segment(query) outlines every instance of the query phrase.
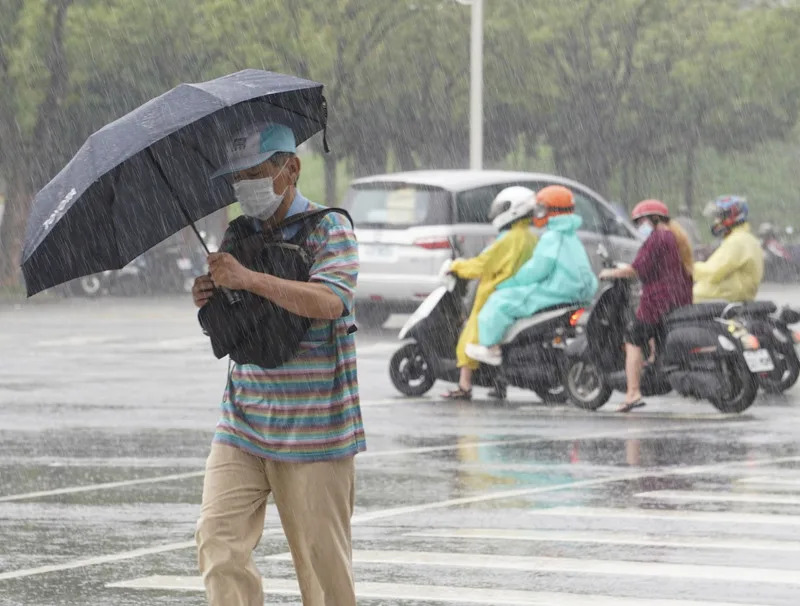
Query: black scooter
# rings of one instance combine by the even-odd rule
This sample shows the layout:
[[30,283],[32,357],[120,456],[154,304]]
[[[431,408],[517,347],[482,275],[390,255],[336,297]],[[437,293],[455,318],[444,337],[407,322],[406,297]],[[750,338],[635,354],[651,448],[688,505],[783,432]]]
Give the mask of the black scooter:
[[[719,318],[720,311],[716,304],[698,304],[677,309],[668,316],[664,341],[657,346],[654,363],[644,366],[640,387],[643,396],[665,395],[673,390],[684,396],[708,400],[720,411],[741,413],[752,404],[757,394],[758,384],[753,374],[773,371],[774,366],[768,351],[759,348],[758,341],[736,320]],[[581,315],[576,327],[576,336],[568,342],[566,352],[565,386],[569,399],[575,406],[589,410],[599,409],[608,401],[613,391],[626,391],[624,339],[625,329],[630,317],[631,280],[614,280],[602,287],[591,308]]]
[[768,393],[776,394],[785,392],[795,384],[800,376],[800,361],[797,350],[800,345],[800,333],[790,330],[789,325],[800,322],[800,313],[786,305],[779,310],[774,303],[767,301],[755,301],[739,303],[708,303],[709,306],[716,305],[719,316],[724,319],[734,318],[740,321],[747,331],[757,338],[761,347],[769,351],[775,367],[770,371],[756,373],[759,384]]
[[[444,279],[445,284],[431,293],[411,316],[399,333],[399,339],[406,341],[391,358],[389,371],[392,383],[402,393],[409,396],[420,396],[429,391],[437,379],[453,383],[458,382],[459,370],[456,365],[455,352],[457,341],[467,315],[464,299],[468,282],[448,274]],[[565,343],[574,333],[574,326],[580,305],[570,304],[544,310],[529,318],[518,321],[508,332],[501,346],[503,351],[503,364],[499,367],[482,364],[473,375],[473,385],[493,388],[504,398],[506,386],[510,385],[534,391],[545,402],[558,403],[567,401],[562,381]]]

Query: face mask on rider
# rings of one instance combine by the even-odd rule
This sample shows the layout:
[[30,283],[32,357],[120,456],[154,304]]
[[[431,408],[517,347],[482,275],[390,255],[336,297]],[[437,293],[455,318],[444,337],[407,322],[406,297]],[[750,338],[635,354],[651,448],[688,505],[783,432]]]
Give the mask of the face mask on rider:
[[653,225],[650,221],[644,220],[638,225],[637,230],[642,237],[646,239],[651,235],[654,229]]
[[236,198],[241,207],[243,214],[263,220],[268,220],[278,209],[284,199],[288,185],[281,194],[277,194],[274,189],[274,179],[281,174],[288,164],[288,159],[275,176],[258,179],[241,180],[234,183],[233,187]]

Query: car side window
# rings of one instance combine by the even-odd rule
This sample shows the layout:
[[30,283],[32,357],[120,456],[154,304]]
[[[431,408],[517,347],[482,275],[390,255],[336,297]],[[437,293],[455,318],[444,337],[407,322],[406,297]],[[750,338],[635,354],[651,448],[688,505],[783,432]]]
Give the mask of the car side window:
[[465,191],[458,194],[456,200],[456,223],[489,223],[488,215],[491,204],[498,193],[508,186],[505,184],[498,184]]
[[603,221],[596,203],[591,199],[581,192],[573,190],[575,205],[575,211],[583,220],[581,230],[599,233],[604,233],[603,225]]
[[625,226],[617,215],[610,209],[601,204],[597,204],[603,223],[604,232],[608,235],[631,239],[634,239],[632,234]]

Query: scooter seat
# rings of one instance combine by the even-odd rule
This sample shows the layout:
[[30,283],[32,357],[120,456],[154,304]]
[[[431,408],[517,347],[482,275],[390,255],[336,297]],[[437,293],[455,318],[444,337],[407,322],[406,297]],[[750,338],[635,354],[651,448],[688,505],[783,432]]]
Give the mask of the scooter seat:
[[710,319],[721,316],[729,304],[725,302],[711,302],[707,303],[700,303],[681,307],[672,311],[665,320],[669,323],[693,321]]
[[752,301],[743,303],[742,308],[742,313],[746,315],[768,315],[777,311],[777,307],[772,301]]
[[528,318],[522,319],[515,322],[507,332],[503,340],[503,344],[510,343],[521,333],[532,328],[549,322],[570,314],[582,307],[580,304],[572,303],[567,304],[562,304],[546,308]]

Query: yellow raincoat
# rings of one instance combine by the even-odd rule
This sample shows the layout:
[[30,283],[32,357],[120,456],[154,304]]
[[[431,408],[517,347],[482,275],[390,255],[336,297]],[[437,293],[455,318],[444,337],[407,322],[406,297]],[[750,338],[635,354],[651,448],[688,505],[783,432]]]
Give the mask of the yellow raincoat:
[[477,256],[471,259],[454,261],[450,269],[453,273],[464,279],[480,279],[471,313],[462,331],[457,345],[456,354],[458,367],[467,367],[476,370],[480,364],[466,356],[465,350],[468,343],[478,344],[478,314],[483,306],[498,284],[515,274],[521,265],[531,258],[534,249],[538,240],[537,236],[530,230],[531,220],[528,218],[518,221],[504,234]]
[[750,233],[750,225],[746,223],[733,228],[731,232],[706,262],[695,262],[693,276],[695,281],[693,293],[695,302],[714,300],[737,301],[754,301],[763,277],[764,259],[760,242]]

